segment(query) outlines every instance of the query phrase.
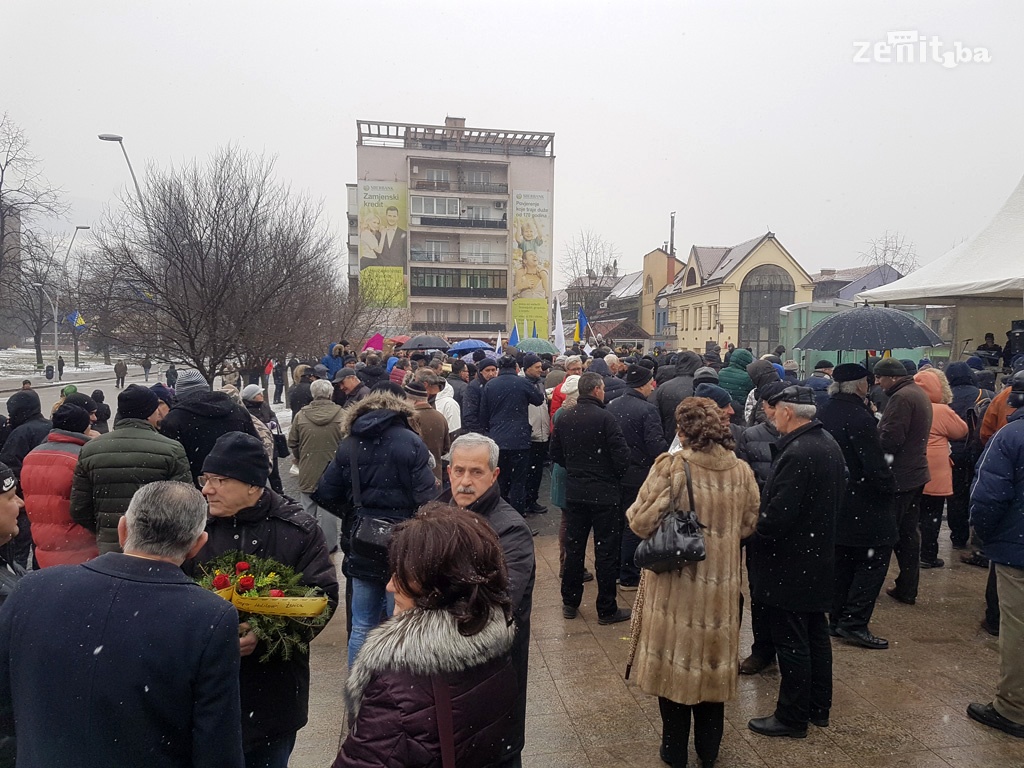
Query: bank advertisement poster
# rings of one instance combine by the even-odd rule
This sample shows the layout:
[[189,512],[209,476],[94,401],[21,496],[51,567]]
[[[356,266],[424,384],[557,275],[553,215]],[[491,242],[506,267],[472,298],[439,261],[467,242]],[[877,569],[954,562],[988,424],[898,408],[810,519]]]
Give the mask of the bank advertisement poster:
[[407,303],[405,275],[408,257],[408,186],[403,182],[364,181],[358,184],[359,206],[359,257],[361,290],[366,300],[377,306],[404,307]]
[[548,339],[549,327],[549,311],[552,265],[551,196],[549,192],[517,191],[512,195],[512,261],[513,285],[512,318],[521,324],[525,320],[531,336],[535,321],[539,338]]

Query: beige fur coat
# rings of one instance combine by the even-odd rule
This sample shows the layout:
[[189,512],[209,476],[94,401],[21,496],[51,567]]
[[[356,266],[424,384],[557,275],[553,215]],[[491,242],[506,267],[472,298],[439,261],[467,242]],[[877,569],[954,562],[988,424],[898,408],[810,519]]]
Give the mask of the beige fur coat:
[[696,452],[686,448],[674,455],[664,454],[656,460],[635,502],[626,512],[631,529],[643,539],[651,535],[669,510],[689,510],[683,461],[690,463],[697,514],[705,529],[707,560],[688,564],[683,570],[658,574],[645,569],[634,615],[635,655],[633,663],[638,685],[644,692],[684,704],[727,701],[735,696],[738,667],[741,575],[740,540],[754,532],[759,508],[758,488],[752,470],[731,451],[715,445],[707,452]]

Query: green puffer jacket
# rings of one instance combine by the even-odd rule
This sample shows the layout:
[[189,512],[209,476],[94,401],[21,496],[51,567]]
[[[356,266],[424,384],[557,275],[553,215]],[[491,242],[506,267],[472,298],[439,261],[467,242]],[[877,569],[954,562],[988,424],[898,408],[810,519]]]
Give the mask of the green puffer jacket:
[[82,447],[74,474],[71,493],[70,514],[74,521],[97,534],[99,553],[120,552],[117,530],[118,521],[123,516],[134,493],[142,486],[155,481],[169,480],[193,484],[185,449],[176,441],[159,434],[148,421],[128,417],[118,422],[110,432],[88,442]]
[[298,462],[299,472],[298,481],[301,493],[312,494],[316,489],[322,474],[334,458],[343,435],[342,426],[344,415],[344,409],[330,400],[324,399],[317,399],[302,408],[296,415],[289,430],[288,441],[289,448]]
[[730,357],[729,365],[720,371],[718,385],[729,393],[734,401],[740,404],[738,412],[742,414],[742,407],[745,403],[749,392],[754,388],[754,384],[747,372],[746,368],[753,362],[753,355],[745,349],[735,349]]

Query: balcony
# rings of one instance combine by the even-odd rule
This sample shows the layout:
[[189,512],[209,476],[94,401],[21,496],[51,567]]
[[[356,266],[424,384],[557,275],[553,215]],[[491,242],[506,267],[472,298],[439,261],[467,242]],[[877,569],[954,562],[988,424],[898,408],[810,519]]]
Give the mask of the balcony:
[[508,294],[508,288],[476,288],[420,286],[412,285],[410,289],[410,296],[417,296],[452,297],[471,299],[506,299]]
[[455,217],[419,216],[418,224],[422,226],[430,226],[464,228],[493,229],[507,230],[508,226],[507,221],[500,219],[482,219]]
[[414,321],[411,325],[413,331],[418,331],[422,332],[442,329],[448,332],[455,333],[467,332],[504,333],[506,330],[506,323],[452,323],[436,321]]
[[415,183],[415,190],[420,191],[451,192],[460,192],[474,194],[508,194],[508,185],[501,183],[483,183],[418,180]]
[[455,263],[481,265],[502,265],[508,263],[508,255],[504,253],[474,254],[451,252],[426,251],[413,248],[410,253],[410,261],[421,263]]

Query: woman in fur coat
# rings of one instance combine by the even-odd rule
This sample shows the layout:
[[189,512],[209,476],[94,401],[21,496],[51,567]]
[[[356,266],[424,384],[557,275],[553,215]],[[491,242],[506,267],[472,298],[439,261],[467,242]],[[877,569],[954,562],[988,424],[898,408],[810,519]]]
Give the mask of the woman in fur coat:
[[646,693],[658,696],[663,725],[661,758],[675,768],[686,766],[692,712],[695,748],[703,768],[711,767],[717,758],[724,727],[724,702],[735,696],[738,668],[741,575],[740,541],[753,533],[758,515],[760,493],[751,468],[733,454],[733,440],[713,400],[691,397],[682,401],[675,412],[681,452],[661,455],[655,462],[636,500],[626,512],[630,528],[642,539],[650,538],[669,511],[689,511],[685,464],[689,464],[697,515],[703,526],[707,556],[704,561],[688,563],[682,570],[660,573],[643,570],[633,614],[631,658],[639,687]]
[[476,768],[512,765],[522,747],[514,696],[507,695],[517,684],[510,654],[514,634],[506,573],[498,538],[488,523],[473,512],[436,502],[425,505],[415,517],[395,527],[389,549],[392,576],[387,588],[395,597],[395,616],[370,632],[349,674],[345,692],[351,728],[332,768],[414,768],[421,766]]

